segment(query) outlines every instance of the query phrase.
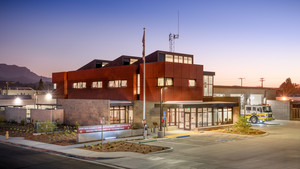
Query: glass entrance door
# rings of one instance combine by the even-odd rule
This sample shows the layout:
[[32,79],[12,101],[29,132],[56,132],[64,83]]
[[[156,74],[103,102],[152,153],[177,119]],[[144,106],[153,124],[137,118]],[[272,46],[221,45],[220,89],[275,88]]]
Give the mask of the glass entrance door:
[[184,129],[186,130],[190,130],[191,129],[190,120],[190,113],[186,112],[185,111],[184,122]]

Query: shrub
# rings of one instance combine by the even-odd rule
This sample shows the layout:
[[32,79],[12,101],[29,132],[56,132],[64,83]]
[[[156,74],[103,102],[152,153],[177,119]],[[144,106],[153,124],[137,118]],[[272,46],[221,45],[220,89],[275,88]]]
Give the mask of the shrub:
[[55,125],[55,124],[49,121],[44,121],[46,122],[39,122],[35,123],[36,132],[41,133],[46,133],[53,132],[56,126]]
[[94,149],[94,144],[90,145],[90,148],[93,149]]
[[20,122],[21,125],[25,125],[25,120],[23,118]]
[[75,126],[77,130],[80,125],[76,120],[76,122]]
[[5,116],[3,115],[1,115],[0,118],[0,124],[2,124],[5,120]]
[[244,117],[240,116],[239,115],[238,121],[235,122],[234,126],[233,126],[236,131],[243,132],[248,132],[251,126],[251,124],[247,123],[247,121]]

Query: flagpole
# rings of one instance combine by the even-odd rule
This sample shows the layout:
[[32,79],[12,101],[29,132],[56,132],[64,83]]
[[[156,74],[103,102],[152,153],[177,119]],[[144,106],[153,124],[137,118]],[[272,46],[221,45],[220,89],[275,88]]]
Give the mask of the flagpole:
[[147,128],[146,119],[145,106],[146,108],[145,102],[146,98],[145,97],[145,72],[146,72],[145,65],[145,28],[143,28],[143,53],[142,52],[143,56],[143,115],[144,131],[144,137],[142,138],[146,139],[147,138],[147,134],[146,129]]

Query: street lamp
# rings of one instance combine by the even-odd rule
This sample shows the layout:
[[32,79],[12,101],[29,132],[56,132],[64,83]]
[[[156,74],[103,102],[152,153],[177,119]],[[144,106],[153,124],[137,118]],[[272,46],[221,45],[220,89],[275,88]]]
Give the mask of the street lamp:
[[158,138],[163,138],[164,136],[164,134],[162,130],[162,121],[163,111],[162,102],[163,90],[165,86],[161,86],[160,91],[160,127],[158,133]]

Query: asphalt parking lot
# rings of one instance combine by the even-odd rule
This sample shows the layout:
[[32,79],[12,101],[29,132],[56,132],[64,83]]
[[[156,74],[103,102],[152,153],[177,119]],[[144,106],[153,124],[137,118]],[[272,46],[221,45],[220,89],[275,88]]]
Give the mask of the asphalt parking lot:
[[114,159],[113,161],[108,160],[104,162],[109,162],[130,168],[212,168],[256,168],[284,169],[288,168],[293,169],[300,168],[300,121],[275,121],[272,123],[261,125],[255,125],[252,127],[267,131],[268,134],[261,136],[248,136],[210,132],[199,133],[190,137],[178,138],[169,138],[147,144],[167,146],[174,148],[173,152],[152,154],[144,155],[140,155],[135,158],[129,157],[131,158]]

